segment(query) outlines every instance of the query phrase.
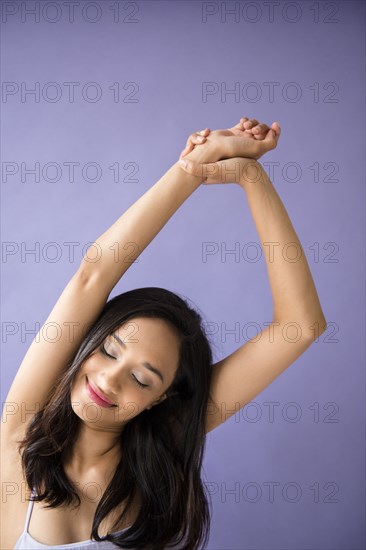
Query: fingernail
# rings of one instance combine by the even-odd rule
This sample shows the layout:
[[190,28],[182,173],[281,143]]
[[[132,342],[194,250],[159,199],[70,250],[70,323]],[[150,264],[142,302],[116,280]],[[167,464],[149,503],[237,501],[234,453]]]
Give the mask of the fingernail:
[[204,137],[201,136],[197,136],[197,140],[201,142],[203,141]]
[[183,167],[187,168],[185,167],[187,167],[187,162],[185,160],[181,159],[178,161]]

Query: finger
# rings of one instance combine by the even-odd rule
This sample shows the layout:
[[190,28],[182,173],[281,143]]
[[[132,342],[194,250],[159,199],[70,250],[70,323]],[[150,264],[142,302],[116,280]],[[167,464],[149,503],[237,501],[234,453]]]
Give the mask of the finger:
[[198,136],[207,137],[211,131],[210,129],[206,128],[205,129],[195,132],[190,135],[188,139],[191,139]]
[[232,127],[231,129],[234,129],[243,130],[243,126],[244,122],[248,121],[249,119],[246,117],[242,117],[239,122],[239,123]]
[[281,128],[278,122],[274,122],[271,127],[271,129],[275,132],[277,140],[280,136],[281,132]]
[[277,145],[279,137],[281,132],[281,128],[277,122],[273,123],[271,128],[268,132],[266,136],[263,141],[267,146],[268,150],[275,148]]
[[187,149],[192,146],[191,139],[190,139],[192,134],[189,136],[188,137],[185,145],[185,149]]
[[276,144],[281,134],[281,129],[279,124],[277,122],[273,122],[271,127],[266,137],[266,139],[268,135],[268,140],[272,139],[271,138],[275,140]]
[[186,149],[192,147],[192,139],[194,139],[194,135],[195,136],[199,133],[197,132],[190,134],[187,139],[185,147]]
[[255,126],[259,124],[259,123],[256,119],[252,118],[254,119],[247,120],[243,125],[245,129],[253,128]]
[[265,133],[269,131],[269,129],[270,129],[268,125],[261,123],[252,128],[254,134],[263,133]]
[[197,135],[192,135],[190,138],[190,143],[188,147],[186,149],[185,154],[188,154],[188,152],[192,151],[196,145],[204,144],[207,140],[208,139],[204,136],[196,134]]
[[[179,157],[179,159],[186,155],[191,151],[193,150],[196,144],[200,144],[205,142],[205,136],[201,136],[202,140],[198,140],[198,132],[190,135],[187,140],[185,147],[182,151]],[[205,130],[201,131],[201,133],[207,134],[206,128]]]
[[179,159],[183,158],[185,156],[194,149],[195,145],[197,145],[205,143],[207,137],[210,133],[212,131],[208,128],[205,129],[200,131],[192,134],[188,137],[185,148],[184,148],[179,157]]
[[198,134],[195,134],[190,137],[190,139],[191,143],[197,145],[195,144],[200,144],[205,142],[206,141],[206,137],[202,135]]
[[189,140],[189,144],[184,148],[179,157],[179,159],[180,159],[194,149],[195,145]]
[[186,146],[190,146],[191,143],[198,144],[202,143],[207,139],[205,138],[209,135],[210,131],[207,127],[206,129],[193,133],[189,136],[187,141]]

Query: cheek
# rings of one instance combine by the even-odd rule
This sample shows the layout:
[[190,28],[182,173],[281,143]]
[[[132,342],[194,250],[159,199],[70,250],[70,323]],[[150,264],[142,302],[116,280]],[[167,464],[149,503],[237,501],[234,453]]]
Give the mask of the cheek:
[[89,371],[90,373],[90,365],[92,357],[90,357],[81,365],[74,379],[72,384],[70,393],[71,397],[71,401],[80,401],[80,394],[86,386],[86,376]]
[[97,356],[97,352],[93,352],[95,353],[87,359],[82,363],[76,376],[74,382],[75,385],[83,379],[85,380],[85,376],[89,373],[96,372],[100,367],[100,361]]
[[85,371],[90,368],[94,368],[98,366],[99,363],[100,365],[100,355],[99,350],[96,350],[82,363],[81,368],[82,371]]

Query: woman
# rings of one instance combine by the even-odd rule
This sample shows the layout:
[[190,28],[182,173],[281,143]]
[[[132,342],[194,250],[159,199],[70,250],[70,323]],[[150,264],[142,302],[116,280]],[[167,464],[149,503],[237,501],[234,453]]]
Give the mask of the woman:
[[[316,337],[326,329],[326,323],[306,259],[285,208],[258,160],[267,151],[276,148],[281,128],[274,122],[270,128],[254,119],[243,118],[232,129],[211,131],[207,128],[189,137],[178,161],[90,247],[23,359],[7,397],[2,425],[2,548],[134,548],[156,550],[172,547],[196,550],[207,545],[210,520],[207,497],[200,476],[206,434],[228,418],[239,402],[241,407],[248,403],[304,352],[312,343],[316,326]],[[184,201],[203,183],[237,183],[245,191],[262,244],[269,241],[283,247],[290,242],[300,252],[298,261],[287,261],[283,253],[272,257],[273,249],[263,246],[274,303],[273,320],[256,342],[249,342],[216,364],[212,364],[211,346],[203,328],[201,316],[182,298],[168,290],[152,287],[130,290],[107,301],[109,294],[133,261],[138,257]],[[47,337],[46,327],[57,327],[59,338]],[[97,249],[99,261],[90,261]],[[25,499],[32,489],[33,503]],[[225,416],[220,414],[225,402]]]

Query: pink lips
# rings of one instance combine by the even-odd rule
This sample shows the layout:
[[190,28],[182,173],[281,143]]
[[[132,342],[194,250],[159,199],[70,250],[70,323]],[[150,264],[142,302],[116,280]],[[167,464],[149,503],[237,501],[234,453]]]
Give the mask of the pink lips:
[[93,385],[90,383],[88,379],[87,380],[87,390],[89,395],[94,402],[99,405],[103,407],[110,407],[115,404],[109,399],[99,390]]

